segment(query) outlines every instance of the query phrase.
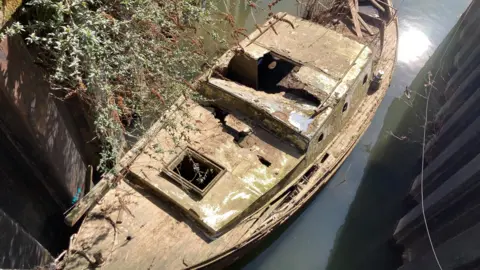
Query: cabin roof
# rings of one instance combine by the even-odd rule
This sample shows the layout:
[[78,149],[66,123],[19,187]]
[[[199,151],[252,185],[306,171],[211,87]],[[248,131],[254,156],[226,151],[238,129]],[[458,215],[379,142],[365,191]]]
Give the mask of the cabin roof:
[[[258,199],[275,186],[299,163],[302,157],[298,150],[277,138],[262,128],[252,126],[242,120],[241,116],[229,114],[222,120],[215,118],[213,109],[203,107],[190,100],[186,100],[168,122],[176,125],[174,134],[170,128],[161,129],[131,166],[130,170],[136,178],[149,186],[169,201],[173,202],[193,217],[209,235],[214,235],[231,221],[238,217]],[[163,173],[168,166],[187,146],[207,158],[212,160],[225,169],[224,173],[221,177],[202,198],[195,197],[183,187]],[[226,130],[232,130],[240,132],[250,130],[251,132],[240,142],[235,141],[236,137]]]
[[300,98],[293,96],[285,98],[285,94],[275,94],[258,91],[249,87],[230,81],[214,78],[210,78],[208,82],[217,87],[228,91],[236,97],[247,101],[260,109],[265,111],[296,129],[300,133],[306,135],[313,135],[316,130],[322,125],[328,115],[328,111],[320,117],[314,117],[316,106]]
[[317,81],[322,90],[330,93],[338,82],[342,80],[360,54],[365,49],[369,50],[367,46],[323,26],[285,13],[278,13],[262,27],[262,33],[258,29],[246,39],[242,41],[240,45],[244,48],[245,52],[255,58],[259,58],[269,51],[274,52],[308,67],[316,71],[320,71],[319,77]]
[[[269,54],[294,64],[296,68],[281,80],[277,85],[284,89],[293,89],[315,98],[317,102],[312,103],[308,100],[293,98],[286,92],[278,92],[274,93],[258,89],[254,83],[246,84],[229,78],[219,77],[214,74],[208,79],[208,83],[218,89],[209,93],[212,100],[225,94],[230,95],[259,111],[266,112],[272,120],[280,123],[283,128],[280,132],[292,134],[288,136],[294,144],[303,150],[307,149],[310,142],[320,130],[328,117],[332,114],[332,110],[353,86],[369,63],[372,57],[372,53],[369,47],[332,30],[315,23],[283,13],[278,13],[240,43],[241,50],[227,52],[217,62],[217,70],[231,70],[233,64],[236,71],[257,80],[257,87],[260,76],[257,66]],[[238,53],[249,59],[239,61]],[[252,113],[252,117],[257,118],[256,113]],[[277,128],[274,133],[279,133]]]

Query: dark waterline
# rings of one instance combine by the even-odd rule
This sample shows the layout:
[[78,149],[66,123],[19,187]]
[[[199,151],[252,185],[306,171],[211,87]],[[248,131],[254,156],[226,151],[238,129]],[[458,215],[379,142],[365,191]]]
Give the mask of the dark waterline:
[[[420,117],[410,109],[402,98],[406,86],[410,85],[426,61],[443,39],[470,2],[469,0],[452,1],[448,0],[397,0],[394,5],[398,8],[400,35],[398,61],[391,86],[371,125],[354,150],[331,181],[306,208],[279,232],[271,236],[257,250],[235,265],[236,268],[255,269],[323,269],[336,270],[359,269],[396,269],[401,262],[390,241],[396,223],[405,209],[403,199],[409,188],[421,150],[417,135]],[[221,2],[236,16],[238,24],[252,30],[255,21],[262,23],[266,12],[254,12],[256,20],[252,19],[252,12],[242,0]],[[293,0],[279,2],[274,11],[285,11],[298,15],[299,6]],[[406,136],[407,140],[398,140],[402,136]],[[423,87],[419,84],[410,88]],[[259,6],[268,4],[261,2]]]

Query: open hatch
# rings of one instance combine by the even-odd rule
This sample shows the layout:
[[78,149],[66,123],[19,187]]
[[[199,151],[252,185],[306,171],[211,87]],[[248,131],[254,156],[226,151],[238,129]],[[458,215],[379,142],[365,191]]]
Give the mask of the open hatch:
[[225,171],[223,167],[212,160],[202,155],[190,147],[188,147],[178,155],[168,166],[164,171],[169,177],[172,180],[182,187],[182,189],[188,192],[192,195],[203,197],[223,175]]

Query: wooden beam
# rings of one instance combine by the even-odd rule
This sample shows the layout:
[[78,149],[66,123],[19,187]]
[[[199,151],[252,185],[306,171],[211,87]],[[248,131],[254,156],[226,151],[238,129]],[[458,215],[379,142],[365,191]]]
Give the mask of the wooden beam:
[[349,7],[352,15],[352,19],[355,29],[356,35],[359,37],[363,37],[361,30],[360,25],[358,18],[359,17],[357,9],[355,8],[356,4],[355,4],[354,0],[348,0]]
[[371,3],[378,9],[383,12],[385,12],[385,9],[375,0],[370,0]]
[[374,33],[369,26],[363,19],[361,16],[358,16],[358,19],[361,24],[366,30],[369,34],[370,35],[372,35],[373,37]]
[[69,226],[75,225],[78,220],[93,206],[107,193],[110,188],[110,179],[104,178],[96,184],[84,197],[79,200],[75,206],[67,215],[64,220],[65,224]]

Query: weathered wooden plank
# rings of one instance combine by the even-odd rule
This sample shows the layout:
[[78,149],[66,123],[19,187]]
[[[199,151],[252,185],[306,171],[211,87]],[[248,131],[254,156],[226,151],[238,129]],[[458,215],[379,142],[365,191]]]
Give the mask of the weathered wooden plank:
[[[475,46],[473,51],[469,52],[462,56],[461,52],[455,56],[454,62],[458,68],[452,72],[452,77],[448,81],[445,90],[445,94],[447,98],[451,98],[452,96],[466,79],[479,65],[480,49],[478,46]],[[479,42],[479,38],[472,38],[471,41],[476,44]]]
[[352,17],[352,19],[355,29],[355,31],[358,37],[363,37],[361,30],[360,25],[358,18],[358,10],[356,10],[354,0],[348,0],[348,2]]
[[361,16],[359,16],[357,17],[362,26],[364,27],[369,34],[370,35],[374,35],[374,32],[373,31],[367,23],[365,22]]
[[0,209],[0,229],[1,233],[0,250],[0,269],[33,269],[38,266],[43,265],[47,265],[54,260],[48,251],[35,239],[9,216]]
[[476,49],[478,42],[479,37],[480,39],[480,29],[477,27],[480,23],[480,9],[475,11],[473,19],[469,22],[465,22],[465,27],[460,31],[459,39],[463,39],[463,43],[460,50],[456,53],[454,63],[455,66],[460,69],[465,66],[470,59],[472,52]]
[[442,123],[441,119],[437,117],[436,120],[437,125],[442,125],[440,131],[427,143],[425,157],[427,157],[427,163],[431,159],[440,155],[444,148],[468,127],[471,123],[475,121],[480,112],[480,108],[477,103],[480,99],[480,92],[478,88],[469,99],[465,101],[462,106],[455,111],[448,121]]
[[104,178],[92,188],[90,192],[87,193],[87,195],[80,199],[76,205],[66,216],[64,222],[69,226],[75,225],[78,220],[93,206],[105,195],[110,188],[109,183],[112,180],[108,178]]
[[370,0],[371,3],[378,9],[383,12],[385,12],[385,11],[384,7],[379,4],[376,0]]
[[[451,118],[446,122],[444,122],[438,134],[432,140],[428,142],[427,147],[427,151],[430,146],[438,141],[446,135],[452,135],[452,133],[458,134],[460,132],[464,129],[472,122],[476,119],[477,113],[480,113],[480,108],[478,107],[478,103],[480,99],[480,88],[477,88],[474,92],[471,97],[467,99],[459,109],[455,111]],[[436,123],[440,123],[442,118],[442,113],[438,113],[435,118]]]

